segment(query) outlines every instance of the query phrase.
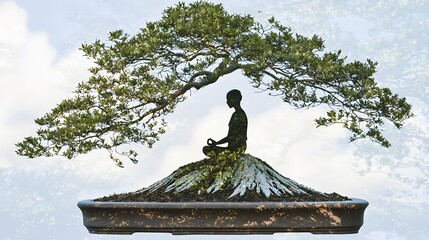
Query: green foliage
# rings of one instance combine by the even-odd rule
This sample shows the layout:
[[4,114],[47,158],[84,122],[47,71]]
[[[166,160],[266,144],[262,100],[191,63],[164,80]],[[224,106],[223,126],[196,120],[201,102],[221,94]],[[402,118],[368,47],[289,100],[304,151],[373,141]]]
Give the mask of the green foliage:
[[244,156],[244,152],[231,152],[227,150],[220,153],[216,155],[214,153],[207,158],[199,162],[194,162],[184,167],[180,170],[184,171],[188,171],[187,167],[192,167],[198,170],[202,175],[200,180],[194,183],[196,184],[192,186],[188,190],[196,190],[199,194],[207,192],[209,193],[214,190],[209,187],[216,183],[221,186],[219,190],[223,190],[226,188],[232,186],[225,186],[226,183],[232,179],[234,171],[233,170],[235,165],[240,159],[240,157]]
[[290,29],[282,25],[273,18],[265,25],[254,21],[253,17],[226,13],[221,5],[199,1],[188,5],[180,3],[165,10],[160,21],[147,23],[136,35],[130,36],[121,30],[111,32],[107,43],[98,40],[91,44],[83,44],[81,48],[85,55],[94,60],[96,66],[88,70],[93,74],[88,80],[79,84],[75,92],[75,97],[64,100],[50,112],[35,121],[40,127],[36,137],[29,137],[17,144],[18,154],[30,157],[61,155],[70,158],[97,149],[106,149],[118,165],[123,166],[116,154],[123,154],[136,164],[138,154],[134,151],[118,152],[118,147],[131,143],[138,143],[151,147],[165,131],[164,116],[173,112],[177,104],[185,100],[185,93],[193,88],[197,90],[215,82],[221,77],[240,69],[253,86],[267,91],[272,95],[281,96],[284,101],[298,108],[306,108],[325,105],[331,109],[326,115],[315,120],[318,126],[326,126],[339,123],[352,132],[351,140],[368,138],[386,147],[390,145],[381,132],[385,119],[400,128],[405,120],[412,116],[410,104],[386,88],[379,88],[373,78],[376,64],[369,59],[365,62],[346,62],[346,58],[340,56],[342,52],[324,52],[323,40],[316,35],[310,38],[292,33]]

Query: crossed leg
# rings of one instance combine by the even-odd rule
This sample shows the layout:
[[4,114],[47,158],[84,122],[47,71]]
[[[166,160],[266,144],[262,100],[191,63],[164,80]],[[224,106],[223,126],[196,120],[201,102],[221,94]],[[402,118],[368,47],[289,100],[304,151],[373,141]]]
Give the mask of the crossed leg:
[[204,146],[203,149],[203,153],[207,156],[208,156],[214,153],[215,155],[219,154],[224,151],[228,150],[229,149],[225,147],[211,146]]

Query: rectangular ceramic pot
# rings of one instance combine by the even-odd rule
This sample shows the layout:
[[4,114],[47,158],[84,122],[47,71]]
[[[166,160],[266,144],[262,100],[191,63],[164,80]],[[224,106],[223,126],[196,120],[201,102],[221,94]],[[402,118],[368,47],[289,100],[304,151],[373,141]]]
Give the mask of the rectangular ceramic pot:
[[278,232],[310,232],[316,234],[336,233],[341,234],[357,233],[363,224],[365,208],[369,205],[367,201],[355,198],[348,201],[328,202],[98,202],[90,200],[79,201],[78,205],[83,214],[84,224],[90,233],[105,234],[132,234],[136,232],[168,232],[174,234],[272,234]]

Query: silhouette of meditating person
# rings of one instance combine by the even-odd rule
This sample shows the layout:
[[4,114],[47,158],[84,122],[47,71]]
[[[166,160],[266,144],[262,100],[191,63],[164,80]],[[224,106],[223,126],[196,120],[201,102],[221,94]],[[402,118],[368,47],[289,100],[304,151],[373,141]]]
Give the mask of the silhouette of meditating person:
[[[235,109],[235,111],[232,115],[228,125],[229,126],[228,135],[222,139],[218,141],[216,141],[211,138],[207,139],[207,146],[203,147],[203,153],[207,156],[213,154],[218,154],[222,152],[227,150],[231,152],[235,152],[244,153],[246,149],[247,134],[247,130],[248,122],[246,114],[240,105],[242,98],[241,91],[235,89],[228,92],[226,96],[228,106]],[[227,147],[218,146],[218,145],[228,143]]]

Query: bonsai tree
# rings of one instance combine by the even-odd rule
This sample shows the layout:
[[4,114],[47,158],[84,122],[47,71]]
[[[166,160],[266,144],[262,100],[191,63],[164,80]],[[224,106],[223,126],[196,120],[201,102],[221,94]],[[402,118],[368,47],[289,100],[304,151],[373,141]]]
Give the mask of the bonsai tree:
[[98,40],[90,44],[83,44],[81,48],[85,55],[94,60],[95,66],[89,69],[92,75],[77,86],[74,97],[63,100],[50,112],[34,121],[40,126],[36,136],[27,137],[17,144],[17,154],[32,158],[43,156],[64,156],[70,159],[78,155],[97,149],[106,149],[118,166],[124,166],[118,156],[124,155],[137,164],[137,152],[132,150],[121,152],[118,148],[129,143],[137,143],[151,147],[165,131],[165,116],[173,112],[177,104],[187,99],[185,93],[193,89],[198,90],[216,82],[226,75],[238,70],[248,79],[251,85],[280,98],[287,103],[298,108],[308,108],[324,105],[330,108],[326,115],[314,120],[317,126],[340,124],[351,132],[350,141],[367,137],[385,147],[391,146],[382,133],[382,126],[387,121],[400,128],[405,120],[412,116],[410,103],[387,88],[380,88],[373,78],[377,63],[368,59],[364,62],[347,60],[340,52],[324,52],[323,40],[316,35],[309,38],[295,33],[271,17],[267,23],[257,23],[251,15],[230,14],[219,4],[198,1],[188,5],[181,3],[166,9],[159,21],[149,22],[136,34],[131,36],[120,30],[110,32],[108,42]]

